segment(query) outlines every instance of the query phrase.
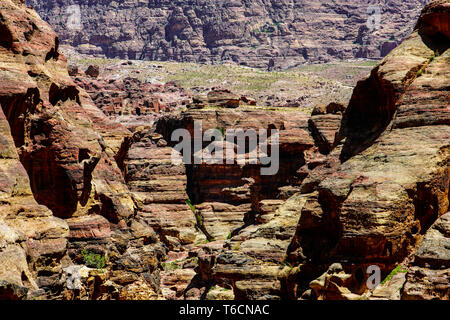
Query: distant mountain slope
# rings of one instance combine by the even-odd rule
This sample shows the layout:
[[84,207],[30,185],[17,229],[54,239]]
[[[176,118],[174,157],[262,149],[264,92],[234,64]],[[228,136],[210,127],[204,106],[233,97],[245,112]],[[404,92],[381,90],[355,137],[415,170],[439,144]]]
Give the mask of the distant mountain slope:
[[272,65],[276,68],[284,68],[304,62],[329,61],[333,59],[346,59],[355,57],[378,58],[387,54],[410,33],[426,0],[383,0],[377,1],[329,0],[193,0],[129,0],[123,1],[101,0],[76,0],[72,2],[64,2],[57,0],[26,0],[27,4],[33,6],[43,18],[53,26],[63,41],[86,53],[103,53],[107,56],[133,59],[168,60],[211,63],[231,60],[239,64],[264,68]]

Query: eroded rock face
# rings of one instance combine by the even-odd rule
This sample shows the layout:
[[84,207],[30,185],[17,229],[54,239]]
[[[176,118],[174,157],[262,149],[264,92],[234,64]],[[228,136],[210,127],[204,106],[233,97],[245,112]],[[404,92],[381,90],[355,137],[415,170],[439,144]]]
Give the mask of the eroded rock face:
[[435,300],[437,299],[446,300],[450,299],[450,227],[450,213],[447,213],[437,220],[425,235],[418,249],[415,254],[413,266],[408,271],[406,275],[406,282],[402,291],[402,299],[409,300]]
[[51,211],[36,202],[30,188],[30,183],[26,172],[19,160],[10,131],[9,125],[2,111],[0,110],[0,227],[0,299],[24,299],[37,293],[45,279],[57,276],[62,272],[61,259],[66,254],[67,237],[69,233],[68,225],[63,220],[53,217]]
[[[86,214],[92,210],[100,213],[107,203],[113,203],[112,208],[117,219],[125,219],[133,213],[133,203],[130,197],[124,196],[127,192],[117,166],[108,165],[121,142],[129,133],[126,129],[109,121],[92,103],[88,96],[77,87],[68,76],[64,57],[58,53],[58,37],[33,11],[6,2],[1,9],[5,19],[4,26],[13,36],[13,44],[9,47],[2,47],[2,63],[7,68],[2,74],[1,105],[12,129],[12,134],[22,162],[29,174],[34,195],[38,202],[50,208],[56,216],[67,218],[77,214]],[[104,179],[111,181],[111,186],[99,181]],[[104,138],[98,133],[108,132],[108,136]],[[118,193],[123,193],[119,200]]]
[[[144,82],[136,78],[131,77],[109,78],[103,76],[102,72],[94,79],[79,72],[72,74],[75,83],[86,91],[92,99],[96,106],[104,112],[107,117],[115,122],[119,123],[131,130],[135,131],[137,127],[149,124],[153,122],[163,114],[176,110],[190,103],[192,95],[173,82],[162,84],[155,84]],[[114,71],[120,72],[120,67]],[[108,72],[114,72],[112,69]]]
[[[450,59],[448,29],[448,1],[435,1],[425,7],[414,32],[376,67],[369,76],[359,82],[347,107],[335,104],[315,108],[312,117],[295,109],[272,111],[235,102],[245,100],[229,92],[213,92],[201,110],[193,108],[160,117],[155,123],[137,124],[136,108],[142,108],[141,83],[104,83],[100,76],[88,79],[78,70],[70,71],[89,92],[84,91],[69,78],[64,57],[58,53],[58,38],[37,15],[20,1],[4,0],[0,6],[0,31],[4,36],[0,48],[0,298],[119,299],[415,299],[448,299],[449,268],[448,237],[450,133],[449,88]],[[223,135],[227,129],[279,130],[279,142],[272,135],[267,138],[269,145],[280,147],[279,168],[274,175],[261,175],[262,163],[239,162],[234,157],[230,163],[203,162],[198,164],[183,163],[170,136],[177,129],[187,129],[191,137],[188,143],[196,145],[195,121],[202,121],[202,133],[214,128]],[[98,99],[99,109],[91,99],[96,87],[108,88],[108,94],[131,95],[138,100],[117,108],[109,99]],[[367,289],[368,267],[379,266],[383,277],[394,269],[396,274],[372,291]],[[135,116],[124,126],[119,123],[120,112]],[[196,152],[205,152],[211,145],[205,141]],[[153,106],[139,110],[144,113],[157,111]],[[226,141],[225,145],[237,148],[234,142]],[[240,8],[237,3],[226,8]]]
[[[318,265],[328,261],[338,262],[346,260],[349,276],[360,274],[359,284],[364,285],[365,277],[364,264],[375,264],[387,271],[396,263],[401,262],[413,250],[421,234],[425,233],[434,221],[448,211],[449,203],[449,145],[450,140],[448,87],[449,57],[449,38],[425,37],[419,27],[410,37],[382,61],[367,79],[362,80],[355,89],[352,99],[344,115],[340,133],[345,137],[343,145],[331,152],[329,163],[334,168],[325,179],[316,180],[319,194],[315,211],[320,225],[303,226],[301,218],[290,252],[293,261],[309,263],[310,258]],[[317,256],[318,248],[312,248],[309,241],[326,241]],[[317,168],[317,176],[311,175],[308,179],[315,180],[328,171],[323,168]],[[319,235],[324,229],[335,236],[331,241]],[[351,292],[361,294],[361,289],[354,287]],[[301,214],[308,213],[310,209],[304,207]],[[446,1],[441,9],[445,12]],[[341,161],[331,160],[338,156]],[[426,6],[425,13],[430,10]]]
[[[312,138],[308,133],[308,115],[303,113],[263,111],[244,107],[237,109],[216,106],[212,109],[188,110],[179,114],[166,116],[157,121],[154,128],[141,128],[128,143],[127,150],[123,155],[123,168],[127,183],[137,199],[138,215],[157,231],[161,241],[170,249],[165,265],[170,267],[161,271],[161,284],[163,296],[168,299],[192,299],[205,298],[212,280],[210,271],[207,277],[196,275],[193,268],[202,268],[201,250],[223,251],[224,241],[229,241],[244,228],[258,221],[267,223],[267,229],[253,235],[248,232],[230,245],[237,246],[249,237],[245,245],[245,254],[265,257],[266,261],[276,261],[273,265],[277,268],[276,262],[282,261],[299,216],[295,214],[289,219],[281,214],[273,214],[270,210],[274,210],[296,191],[305,175],[299,168],[307,169],[307,160],[314,159],[311,155],[306,156],[305,152],[318,153]],[[194,133],[194,124],[197,120],[202,123],[202,134],[211,129],[226,131],[239,128],[244,130],[279,129],[280,165],[276,174],[269,176],[261,175],[261,164],[237,163],[235,158],[231,164],[217,164],[205,162],[198,165],[181,163],[181,154],[177,153],[181,164],[173,164],[174,145],[179,141],[171,141],[172,133],[177,129],[187,129],[191,134],[191,144],[198,138]],[[273,230],[279,230],[280,237],[273,236]],[[187,199],[192,203],[191,207],[186,203]],[[229,290],[229,283],[223,290]],[[208,146],[206,141],[202,147]]]
[[[446,27],[441,26],[442,20],[427,16],[433,12],[439,16],[447,11],[448,1],[435,1],[423,10],[429,27],[423,31],[421,22],[415,31],[377,66],[368,77],[359,82],[348,107],[343,114],[337,135],[327,135],[316,117],[326,115],[326,109],[316,111],[310,122],[311,133],[328,157],[309,171],[300,188],[300,192],[276,209],[279,215],[296,203],[293,210],[293,220],[299,219],[295,233],[277,233],[279,229],[268,227],[277,221],[276,214],[266,223],[248,226],[232,237],[222,250],[206,251],[199,256],[200,269],[199,274],[214,283],[234,288],[235,297],[248,298],[301,297],[307,299],[361,299],[367,292],[368,267],[375,265],[379,267],[384,278],[401,261],[409,270],[406,276],[398,279],[396,293],[384,296],[390,298],[446,299],[449,279],[445,261],[437,271],[422,270],[404,259],[417,250],[415,265],[422,259],[441,259],[445,254],[445,241],[437,245],[436,252],[424,254],[432,236],[426,232],[438,218],[449,210],[449,146],[450,140],[448,83],[449,63],[449,38],[445,36]],[[286,248],[280,241],[284,234],[290,243]],[[254,241],[258,234],[262,234],[264,241]],[[263,270],[259,266],[263,261],[268,262]],[[425,239],[420,248],[421,235],[426,234]],[[250,287],[250,279],[259,285]],[[287,214],[282,214],[282,221],[286,221]],[[276,255],[276,248],[280,248],[280,256]],[[284,268],[282,263],[292,266]]]
[[[22,298],[27,296],[33,298],[100,299],[117,298],[157,298],[159,290],[158,269],[159,260],[165,253],[165,248],[160,244],[151,227],[135,217],[135,202],[116,161],[125,139],[132,133],[121,125],[110,120],[94,104],[87,93],[75,85],[68,75],[65,58],[58,52],[59,39],[49,26],[21,1],[6,0],[0,3],[0,29],[3,41],[0,47],[0,115],[1,141],[0,191],[1,259],[0,263],[1,297]],[[89,268],[79,268],[86,263]]]
[[[79,26],[72,24],[78,18],[72,15],[77,13],[62,2],[27,0],[61,36],[62,41],[72,45],[82,52],[131,59],[170,60],[208,63],[227,60],[250,66],[270,69],[283,68],[304,62],[329,61],[336,58],[341,59],[360,57],[379,58],[381,54],[385,55],[408,35],[424,2],[420,0],[408,1],[382,1],[379,6],[355,1],[336,1],[331,4],[327,1],[304,1],[284,0],[275,3],[269,0],[237,1],[197,1],[192,3],[185,0],[169,1],[140,1],[114,2],[102,0],[90,1],[79,1],[81,17]],[[77,32],[80,26],[84,32]]]

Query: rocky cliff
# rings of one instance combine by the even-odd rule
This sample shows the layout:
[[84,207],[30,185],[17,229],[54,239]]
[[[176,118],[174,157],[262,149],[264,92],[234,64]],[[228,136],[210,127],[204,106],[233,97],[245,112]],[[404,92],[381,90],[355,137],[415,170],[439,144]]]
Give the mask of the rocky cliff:
[[[292,167],[283,164],[283,152],[280,157],[281,168],[289,170],[290,179],[284,179],[283,174],[270,181],[263,181],[251,168],[219,165],[198,165],[188,169],[188,192],[194,195],[195,209],[211,241],[199,250],[194,248],[189,251],[198,258],[197,274],[183,294],[185,298],[204,296],[212,298],[261,299],[449,299],[448,236],[449,186],[450,101],[448,93],[449,77],[449,1],[435,1],[425,7],[413,33],[375,68],[368,77],[358,82],[347,109],[334,105],[315,109],[311,118],[279,112],[275,115],[266,112],[262,119],[258,113],[247,111],[248,118],[241,118],[233,111],[190,111],[181,116],[184,121],[168,120],[176,126],[192,128],[192,119],[201,119],[211,128],[216,126],[252,128],[252,121],[263,127],[274,127],[280,129],[280,149],[293,151],[286,156]],[[228,212],[226,226],[231,226],[230,216],[243,214],[234,206],[249,202],[241,227],[237,225],[223,242],[223,211]],[[374,266],[380,270],[383,283],[374,290],[368,287],[370,271]]]
[[64,43],[70,44],[84,52],[128,59],[169,60],[209,63],[224,61],[233,61],[239,64],[262,68],[287,67],[306,62],[324,62],[332,59],[365,58],[378,58],[384,56],[404,39],[411,31],[425,0],[403,1],[399,0],[374,2],[368,1],[312,1],[284,0],[280,1],[264,0],[240,0],[188,1],[184,0],[148,1],[77,0],[72,2],[27,0],[27,4],[33,6],[43,18],[55,28]]
[[[115,159],[125,138],[132,135],[125,127],[111,121],[95,106],[87,93],[77,86],[68,75],[65,58],[58,51],[59,41],[55,33],[33,10],[26,8],[23,2],[7,0],[0,3],[0,31],[1,35],[0,56],[1,74],[0,79],[1,129],[1,217],[1,295],[11,298],[67,298],[100,297],[104,294],[118,298],[147,297],[157,296],[158,285],[151,282],[159,257],[166,251],[157,244],[153,230],[135,215],[135,203]],[[111,267],[108,273],[91,271],[104,268],[107,262]],[[109,279],[105,287],[98,287]],[[132,252],[139,249],[138,255]]]
[[[153,100],[152,88],[138,82],[91,80],[71,70],[74,80],[69,76],[65,57],[59,53],[59,39],[47,24],[21,0],[2,0],[0,7],[0,299],[444,299],[449,300],[450,104],[449,92],[450,54],[450,1],[436,0],[425,7],[412,33],[362,80],[358,82],[348,107],[336,103],[316,107],[311,115],[297,108],[264,108],[224,90],[211,91],[206,97],[195,97],[185,108],[158,115],[155,106],[139,100]],[[194,138],[195,121],[202,121],[203,131],[216,128],[222,133],[229,129],[279,129],[279,139],[268,136],[268,145],[279,148],[280,167],[275,175],[261,175],[262,163],[235,160],[220,165],[206,161],[196,164],[174,162],[174,143],[170,137],[176,129],[187,129]],[[375,288],[368,287],[371,269],[379,268],[382,283]],[[144,118],[152,113],[152,122],[141,124],[137,107]],[[95,67],[86,73],[95,79]],[[127,118],[125,125],[119,123],[124,114]],[[204,152],[211,146],[201,143]],[[155,92],[159,99],[170,99]],[[112,105],[117,97],[119,106]]]

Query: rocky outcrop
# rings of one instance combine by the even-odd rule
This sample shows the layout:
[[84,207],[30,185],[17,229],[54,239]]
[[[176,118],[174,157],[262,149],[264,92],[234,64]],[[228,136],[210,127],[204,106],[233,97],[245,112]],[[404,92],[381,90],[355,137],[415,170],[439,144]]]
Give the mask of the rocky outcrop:
[[345,106],[340,104],[332,103],[330,105],[317,107],[313,110],[312,115],[309,121],[309,128],[315,140],[316,145],[318,146],[320,151],[324,154],[330,153],[335,146],[336,139],[336,135],[339,130],[342,119],[342,115],[345,110]]
[[129,59],[170,60],[208,63],[231,61],[240,64],[267,69],[284,68],[305,62],[323,62],[335,59],[364,58],[378,58],[385,55],[402,41],[412,29],[415,20],[425,2],[421,0],[408,1],[382,1],[378,4],[369,4],[356,1],[302,1],[286,0],[275,3],[269,0],[237,1],[196,1],[192,3],[186,0],[168,1],[128,1],[124,3],[111,1],[78,1],[76,9],[58,1],[27,0],[27,4],[33,6],[45,20],[51,24],[61,36],[62,41],[75,47],[81,52]]
[[[301,113],[260,111],[246,106],[236,109],[217,106],[200,110],[190,109],[179,114],[169,115],[159,119],[151,129],[145,128],[135,133],[123,155],[123,169],[127,184],[136,196],[139,216],[156,230],[161,240],[169,249],[168,260],[164,261],[165,268],[161,273],[161,284],[164,297],[170,299],[207,297],[205,284],[211,279],[198,277],[193,270],[198,267],[201,259],[197,256],[204,246],[208,250],[222,250],[225,240],[230,239],[243,228],[254,223],[256,219],[269,222],[272,216],[266,212],[267,208],[279,205],[298,187],[305,174],[295,172],[306,164],[304,151],[314,149],[314,142],[308,133],[308,115]],[[280,170],[273,176],[261,176],[261,164],[242,163],[216,164],[205,162],[199,165],[183,164],[178,153],[180,164],[173,163],[173,147],[178,142],[170,140],[175,129],[186,129],[191,133],[192,143],[195,141],[194,124],[197,120],[202,123],[202,134],[211,129],[216,129],[224,134],[229,130],[240,128],[244,130],[280,129]],[[280,260],[283,253],[278,247],[280,241],[274,239],[274,246],[278,248],[277,253],[269,254],[262,244],[266,240],[263,234],[248,243],[248,251],[256,250],[272,259]],[[289,244],[289,236],[285,235],[283,240],[284,250]],[[281,215],[277,215],[281,225],[288,224]],[[298,218],[294,217],[289,223],[293,226]],[[290,227],[290,233],[294,232],[296,228]],[[278,223],[271,221],[272,227]],[[195,261],[188,260],[195,256]]]
[[199,109],[203,108],[206,106],[211,106],[231,108],[239,108],[241,101],[241,97],[234,94],[228,90],[219,90],[215,89],[210,91],[205,97],[199,96],[194,97],[193,104],[189,107]]
[[[396,294],[383,295],[389,298],[445,299],[449,281],[446,261],[433,270],[421,270],[421,259],[445,259],[446,241],[432,241],[434,253],[428,252],[433,231],[427,232],[436,220],[449,210],[449,144],[450,140],[448,87],[449,41],[441,19],[429,15],[446,16],[448,1],[436,1],[426,7],[415,31],[377,66],[367,78],[359,81],[349,105],[343,113],[338,132],[328,135],[316,117],[333,114],[331,109],[316,110],[310,121],[311,133],[326,157],[314,166],[311,162],[306,178],[300,186],[300,192],[278,207],[266,223],[248,226],[232,236],[221,250],[205,250],[199,255],[200,275],[210,282],[234,289],[235,298],[245,298],[362,299],[371,291],[367,288],[370,266],[378,266],[383,279],[400,263],[406,267],[406,273],[395,281]],[[277,226],[289,221],[287,212],[291,212],[292,221],[298,221],[295,231]],[[415,262],[409,262],[409,256],[416,252]],[[435,228],[440,228],[443,222],[437,222]],[[382,293],[378,292],[373,296],[382,297]],[[284,244],[282,239],[288,239],[288,245]]]
[[[279,273],[286,277],[283,287],[291,274],[288,268],[279,268],[284,262],[286,251],[295,232],[299,214],[295,209],[299,204],[296,199],[289,199],[285,209],[277,210],[290,196],[299,191],[302,181],[311,169],[319,164],[321,155],[308,131],[308,114],[286,110],[272,111],[260,110],[244,105],[236,109],[223,108],[205,105],[203,110],[190,109],[178,115],[164,117],[155,124],[155,130],[161,134],[170,146],[175,144],[171,139],[171,135],[174,130],[181,128],[187,129],[195,142],[194,123],[197,121],[202,123],[202,133],[215,128],[226,136],[229,130],[240,128],[244,131],[266,129],[279,129],[279,169],[275,175],[261,175],[261,164],[250,164],[248,160],[240,164],[235,161],[221,164],[203,162],[195,165],[186,165],[187,187],[186,195],[192,203],[194,226],[203,238],[192,239],[192,246],[181,242],[181,246],[173,250],[188,251],[190,256],[196,256],[198,261],[198,274],[184,292],[185,297],[205,297],[211,284],[223,286],[225,291],[234,287],[233,297],[238,298],[257,298],[264,294],[270,299],[280,297],[281,281],[276,279]],[[173,225],[180,224],[180,215],[173,215]],[[271,266],[272,274],[266,275],[266,265]],[[253,291],[255,281],[259,281],[258,292]],[[238,266],[234,265],[234,261],[242,261]],[[254,275],[251,281],[245,281],[252,277],[248,272]],[[147,175],[146,182],[152,176]],[[171,219],[169,215],[165,215],[166,219]],[[218,259],[223,255],[225,260]]]
[[[99,71],[97,76],[93,78],[87,74],[77,70],[72,72],[72,77],[75,83],[87,92],[97,107],[102,110],[107,117],[117,123],[119,123],[134,132],[137,127],[150,124],[163,114],[177,110],[191,102],[191,94],[187,92],[177,84],[172,82],[161,84],[155,84],[142,81],[134,77],[111,77],[105,76]],[[115,70],[108,70],[109,74],[114,72],[119,73],[120,67]]]
[[34,199],[27,174],[19,159],[10,130],[9,125],[2,111],[0,110],[0,242],[0,299],[23,299],[41,294],[40,289],[47,279],[57,276],[62,273],[61,259],[66,254],[67,237],[69,233],[69,228],[66,222],[53,216],[50,210],[38,204]]
[[447,213],[437,220],[425,235],[418,249],[415,254],[413,266],[407,272],[404,286],[402,292],[402,299],[409,300],[450,300],[450,294],[450,213]]
[[[342,265],[345,272],[356,280],[344,286],[352,293],[361,294],[364,290],[366,275],[366,265],[377,265],[386,273],[410,254],[420,238],[440,216],[447,212],[449,205],[449,152],[448,77],[444,76],[449,67],[449,39],[440,35],[426,36],[419,23],[416,31],[376,67],[368,78],[361,81],[355,89],[352,99],[343,117],[339,138],[344,143],[330,154],[327,168],[319,168],[308,179],[309,188],[313,184],[319,195],[314,206],[318,224],[303,224],[301,219],[290,250],[291,261],[321,265],[333,262],[347,262]],[[443,13],[449,2],[438,2],[425,7],[424,14],[433,6],[440,5]],[[323,243],[319,251],[317,246],[311,247],[311,241]],[[330,235],[326,238],[320,235],[325,229]],[[302,215],[309,212],[309,208],[303,208]],[[418,140],[421,146],[415,147]]]
[[23,298],[28,294],[38,298],[122,298],[127,299],[156,297],[159,289],[157,278],[159,260],[165,253],[165,248],[158,244],[152,228],[135,217],[135,201],[116,162],[123,143],[132,134],[126,128],[108,119],[102,111],[96,107],[88,95],[71,80],[67,72],[65,58],[58,51],[59,39],[49,26],[21,1],[6,0],[0,4],[0,29],[2,41],[0,48],[1,155],[1,245],[0,278],[2,285],[1,296]]
[[134,136],[124,160],[124,168],[125,178],[130,189],[135,195],[138,207],[138,214],[152,226],[169,246],[179,248],[181,244],[185,245],[206,239],[198,234],[195,228],[196,221],[194,216],[186,202],[188,198],[186,191],[187,181],[185,165],[172,163],[172,150],[160,134],[150,132],[138,133]]
[[[70,72],[88,92],[76,84],[68,75],[65,58],[58,51],[58,39],[49,26],[19,0],[4,0],[0,5],[0,141],[0,298],[11,299],[38,298],[71,299],[345,299],[448,299],[449,270],[448,237],[450,133],[449,89],[450,56],[448,1],[437,0],[426,6],[413,33],[356,86],[348,106],[333,104],[314,108],[312,116],[294,108],[263,108],[230,92],[216,90],[179,111],[157,116],[156,121],[139,124],[138,107],[143,117],[160,112],[155,106],[144,106],[142,101],[154,94],[152,85],[131,79],[106,81],[93,69],[88,78],[73,67]],[[267,151],[261,146],[244,148],[245,159],[227,155],[221,164],[209,152],[220,144],[237,151],[239,140],[226,140],[228,131],[237,128],[245,130],[268,130]],[[177,150],[171,135],[177,129],[186,129],[188,145],[195,147],[186,160]],[[277,147],[279,152],[278,170],[268,176],[261,173],[268,166],[262,160],[274,154]],[[214,142],[200,140],[196,120],[202,123],[200,136],[212,128],[218,136]],[[373,290],[368,284],[370,273],[375,267],[384,281]],[[91,98],[97,89],[109,95],[95,98],[98,108]],[[237,3],[228,5],[223,12],[241,7]],[[122,107],[116,107],[112,98],[120,98]],[[256,150],[262,157],[249,161]],[[201,154],[205,156],[201,162],[191,163]],[[121,116],[130,117],[121,124]]]

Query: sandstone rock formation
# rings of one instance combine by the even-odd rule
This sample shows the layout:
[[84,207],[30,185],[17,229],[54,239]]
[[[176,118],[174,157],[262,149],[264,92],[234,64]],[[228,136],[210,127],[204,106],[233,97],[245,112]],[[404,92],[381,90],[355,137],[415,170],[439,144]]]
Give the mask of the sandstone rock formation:
[[22,299],[39,293],[42,277],[38,277],[39,273],[46,274],[51,277],[62,272],[61,261],[66,249],[69,228],[66,222],[53,216],[51,211],[37,203],[30,188],[30,183],[26,172],[19,160],[10,131],[9,125],[3,113],[0,111],[0,197],[1,201],[0,212],[0,299]]
[[222,61],[233,61],[239,64],[264,68],[284,68],[304,62],[318,62],[359,57],[378,58],[385,55],[402,41],[410,32],[425,0],[403,1],[382,1],[375,3],[356,1],[302,1],[286,0],[274,2],[269,0],[205,1],[126,1],[84,0],[73,3],[80,6],[73,9],[72,4],[53,0],[49,1],[27,0],[27,4],[33,6],[45,20],[51,24],[60,35],[63,42],[72,45],[82,52],[130,59],[167,60],[214,63]]
[[[431,240],[434,231],[427,232],[436,220],[449,210],[449,144],[450,140],[448,82],[449,66],[448,1],[436,1],[425,8],[414,32],[379,64],[366,79],[361,80],[355,89],[351,102],[342,117],[330,105],[324,112],[316,111],[310,122],[311,132],[326,158],[301,165],[297,172],[306,172],[306,179],[300,179],[299,192],[284,203],[278,197],[265,204],[262,217],[232,233],[223,246],[206,246],[199,252],[198,287],[214,284],[233,289],[235,299],[269,299],[286,298],[323,299],[367,299],[368,266],[378,266],[384,278],[400,263],[406,266],[406,275],[395,290],[398,295],[390,294],[384,298],[447,299],[449,278],[446,263],[448,259],[445,241]],[[330,134],[322,133],[320,123],[315,117],[328,110],[332,114],[336,112],[337,122],[323,121],[330,129]],[[441,230],[439,237],[446,234],[444,222],[436,222],[434,229]],[[213,200],[222,202],[227,196],[223,189]],[[205,201],[205,194],[213,195],[215,189],[202,193],[199,202]],[[428,269],[419,269],[425,263],[420,259],[429,259]],[[408,262],[410,254],[416,252],[415,262]],[[210,186],[205,180],[199,187]],[[290,228],[298,221],[295,231]],[[431,263],[436,255],[438,263]],[[252,206],[252,213],[259,212]],[[195,177],[202,177],[198,171]]]
[[[105,81],[101,76],[88,78],[75,68],[69,70],[75,81],[69,77],[65,59],[58,51],[59,39],[50,27],[20,0],[5,0],[0,3],[0,279],[0,299],[429,299],[449,299],[449,277],[450,99],[448,95],[450,66],[450,4],[448,0],[436,0],[425,7],[413,32],[366,77],[358,83],[348,106],[333,104],[315,107],[312,116],[294,108],[265,109],[229,92],[213,91],[205,101],[194,99],[192,107],[159,114],[155,105],[145,105],[145,100],[153,94],[152,86],[133,79]],[[190,158],[222,143],[236,150],[236,141],[223,141],[229,129],[268,130],[267,151],[261,147],[244,149],[247,157],[256,150],[267,156],[279,147],[279,168],[274,175],[262,175],[264,163],[230,157],[230,162],[218,163],[207,157],[200,163],[183,162],[171,134],[177,129],[186,129],[190,136],[187,143],[201,147]],[[215,128],[221,138],[211,143],[198,140],[195,121],[202,121],[201,134]],[[368,287],[369,269],[375,266],[380,270],[383,281],[375,289]],[[137,108],[143,117],[155,115],[152,121],[141,123]],[[227,6],[224,13],[241,7],[239,2]],[[117,97],[122,107],[114,105]],[[178,89],[169,84],[169,91]]]
[[[108,118],[123,125],[133,131],[140,126],[150,124],[162,114],[176,110],[190,103],[192,95],[175,83],[171,82],[163,84],[155,84],[144,82],[136,78],[127,76],[118,78],[104,77],[99,70],[99,75],[93,78],[82,73],[78,70],[72,70],[72,76],[75,83],[87,92],[97,107],[103,111]],[[113,72],[111,69],[107,72]]]
[[415,299],[420,300],[426,299],[431,300],[435,299],[450,300],[450,271],[449,267],[450,259],[450,212],[440,217],[425,235],[418,249],[415,254],[413,266],[406,275],[406,281],[402,293],[402,298],[409,300]]
[[[108,119],[93,103],[86,92],[76,86],[67,73],[65,58],[58,51],[59,40],[54,32],[33,10],[26,8],[22,1],[7,0],[0,3],[1,20],[0,25],[1,38],[0,55],[1,72],[0,91],[2,141],[1,148],[2,196],[1,213],[2,236],[1,275],[2,287],[0,295],[15,298],[22,298],[31,295],[46,298],[96,298],[106,294],[118,298],[149,297],[155,296],[159,285],[150,281],[158,263],[157,257],[164,255],[164,249],[154,245],[156,238],[151,227],[135,219],[135,203],[115,159],[125,138],[131,136],[131,132]],[[80,271],[80,266],[90,258],[98,261],[96,266],[110,265],[110,273],[95,275],[95,270]]]

